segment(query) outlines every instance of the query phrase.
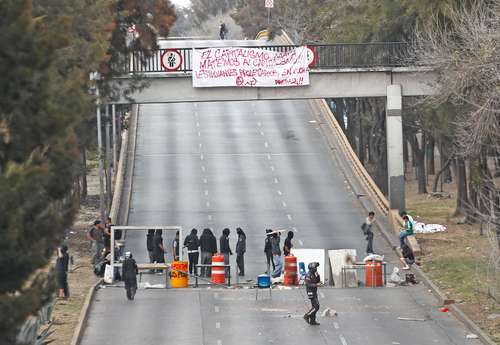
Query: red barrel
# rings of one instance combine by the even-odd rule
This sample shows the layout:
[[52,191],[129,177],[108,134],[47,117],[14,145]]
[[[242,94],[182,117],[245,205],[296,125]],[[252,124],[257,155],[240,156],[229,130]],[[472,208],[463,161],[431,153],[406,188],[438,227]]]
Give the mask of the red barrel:
[[367,261],[365,264],[365,281],[366,287],[383,287],[383,283],[382,262],[378,261]]
[[288,255],[290,256],[285,256],[284,275],[284,285],[296,285],[298,284],[297,273],[297,258],[292,255]]
[[213,283],[224,284],[225,282],[225,275],[224,260],[224,256],[220,254],[216,254],[212,256],[212,263],[211,282]]

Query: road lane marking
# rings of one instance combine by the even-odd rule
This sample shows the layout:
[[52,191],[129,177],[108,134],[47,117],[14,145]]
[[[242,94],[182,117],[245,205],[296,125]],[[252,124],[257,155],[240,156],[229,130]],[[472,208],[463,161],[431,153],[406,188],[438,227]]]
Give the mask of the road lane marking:
[[286,209],[287,205],[285,201],[284,201],[282,201],[283,208],[284,206]]
[[219,306],[215,306],[214,309],[217,314],[220,310]]
[[339,329],[339,324],[337,322],[333,322],[334,327],[335,329]]
[[212,216],[210,215],[208,215],[207,218],[209,221],[212,220]]
[[201,136],[201,132],[199,130],[197,134],[200,138]]
[[260,127],[262,126],[261,122],[257,122],[257,126]]
[[202,154],[200,154],[200,160],[204,160],[204,155]]
[[220,322],[216,322],[216,328],[219,329],[221,328],[221,326]]
[[296,227],[292,227],[292,229],[294,232],[298,232],[297,228]]
[[292,216],[289,214],[287,214],[287,218],[291,221],[292,220]]
[[203,166],[202,164],[201,169],[204,173],[205,171],[206,170],[204,165]]
[[278,195],[282,195],[282,193],[279,189],[277,192]]
[[210,191],[206,190],[204,192],[205,196],[208,196],[209,192]]
[[302,240],[297,241],[299,242],[300,246],[303,246],[304,245]]
[[202,143],[199,143],[199,147],[201,150],[202,146]]
[[217,341],[217,345],[222,345],[222,342],[219,338]]
[[271,156],[268,152],[267,157],[268,158],[266,159],[271,160]]
[[196,126],[199,127],[200,125],[200,123],[198,122],[196,122]]
[[265,148],[268,148],[269,144],[268,146],[268,142],[265,142],[264,144]]
[[260,135],[263,136],[265,135],[263,131],[260,131]]
[[208,201],[206,201],[206,206],[207,208],[210,207],[210,202]]
[[277,183],[275,184],[279,183],[279,182],[278,178],[274,178],[274,183]]
[[203,181],[206,185],[208,182],[207,178],[203,178]]
[[339,335],[340,342],[341,340],[342,345],[347,345],[347,341],[346,340],[342,334]]
[[275,171],[275,167],[273,166],[270,167],[271,171]]

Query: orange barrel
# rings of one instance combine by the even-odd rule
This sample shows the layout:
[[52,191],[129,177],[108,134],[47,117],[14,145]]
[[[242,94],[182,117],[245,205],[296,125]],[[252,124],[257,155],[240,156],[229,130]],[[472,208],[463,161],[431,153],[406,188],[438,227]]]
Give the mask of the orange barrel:
[[288,255],[290,256],[285,256],[284,275],[284,285],[296,285],[298,284],[297,273],[297,258],[292,255]]
[[225,282],[225,275],[224,260],[224,256],[221,254],[216,254],[212,256],[212,263],[211,282],[213,283],[224,284]]
[[170,278],[170,284],[172,288],[188,288],[188,273],[187,275],[188,267],[188,261],[175,261],[171,263]]
[[382,262],[378,261],[367,261],[365,264],[365,281],[366,287],[383,287],[383,283]]

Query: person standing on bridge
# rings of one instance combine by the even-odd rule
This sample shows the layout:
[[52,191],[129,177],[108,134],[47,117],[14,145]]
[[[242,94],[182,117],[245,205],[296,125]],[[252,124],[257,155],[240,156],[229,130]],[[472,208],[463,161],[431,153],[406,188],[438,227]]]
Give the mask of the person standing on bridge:
[[199,256],[199,248],[200,244],[199,239],[197,235],[197,229],[193,228],[190,234],[185,238],[184,245],[187,249],[189,261],[189,274],[196,274],[196,265],[198,264]]
[[319,263],[313,262],[308,264],[308,272],[305,277],[305,283],[306,287],[307,295],[311,302],[311,309],[303,316],[306,322],[311,325],[320,325],[316,320],[316,314],[319,310],[320,306],[317,293],[317,289],[321,282],[320,276],[317,271],[317,267],[319,267]]
[[237,265],[239,272],[239,276],[243,276],[245,275],[244,271],[244,254],[246,251],[246,235],[240,227],[239,226],[236,230],[236,231],[238,235],[238,239],[236,247],[236,252],[237,256],[236,259]]
[[[220,252],[223,254],[224,258],[224,265],[229,265],[230,263],[230,255],[234,255],[233,254],[230,248],[229,242],[229,238],[230,232],[229,228],[224,228],[222,234],[220,238]],[[229,267],[225,267],[225,274],[226,278],[229,277],[229,271],[230,273]]]
[[149,259],[150,263],[154,263],[155,259],[154,254],[154,242],[155,230],[153,229],[148,229],[148,232],[146,236],[146,245],[149,257]]
[[125,285],[127,299],[132,300],[134,299],[137,289],[137,281],[138,267],[135,260],[132,256],[131,252],[126,252],[124,261],[122,265],[122,275]]
[[293,231],[288,231],[287,236],[287,237],[284,242],[283,252],[284,256],[288,256],[291,254],[291,250],[293,247],[292,240],[294,236],[294,235]]
[[175,237],[173,241],[172,242],[172,246],[173,260],[175,261],[179,261],[179,255],[180,251],[179,250],[180,246],[180,242],[179,235],[180,237],[179,231],[176,231]]
[[[202,265],[211,265],[212,256],[217,252],[217,241],[210,228],[205,228],[202,233],[200,237],[201,262]],[[201,277],[211,277],[211,268],[202,266],[201,271]]]
[[227,39],[228,35],[228,30],[225,23],[221,22],[219,29],[219,36],[221,40],[223,40]]

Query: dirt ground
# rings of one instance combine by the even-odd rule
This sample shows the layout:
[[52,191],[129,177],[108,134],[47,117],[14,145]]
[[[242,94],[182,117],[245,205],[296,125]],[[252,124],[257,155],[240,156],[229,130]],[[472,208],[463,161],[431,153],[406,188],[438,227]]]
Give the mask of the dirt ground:
[[[480,235],[480,224],[459,224],[463,219],[452,217],[456,204],[456,187],[453,183],[444,185],[443,191],[450,193],[451,197],[447,199],[438,199],[425,195],[417,195],[417,183],[413,174],[407,174],[406,200],[408,213],[418,222],[443,224],[447,227],[447,231],[433,234],[416,234],[422,248],[423,254],[421,258],[422,268],[430,277],[447,295],[458,303],[463,311],[495,341],[500,344],[500,306],[488,293],[488,287],[494,284],[493,280],[494,268],[489,264],[490,254],[495,243],[488,238],[487,232],[484,228],[484,235]],[[428,192],[432,187],[433,176],[429,176]]]
[[73,258],[72,271],[68,274],[68,278],[70,293],[70,298],[66,300],[58,299],[52,315],[53,319],[53,324],[51,329],[55,331],[48,340],[54,345],[66,345],[70,344],[83,304],[91,286],[92,286],[99,280],[93,273],[93,268],[91,264],[91,258],[90,243],[85,236],[86,232],[90,227],[93,221],[99,217],[99,201],[97,185],[98,183],[98,178],[94,170],[88,177],[88,198],[81,206],[75,222],[67,234],[65,242],[69,248],[69,253]]

